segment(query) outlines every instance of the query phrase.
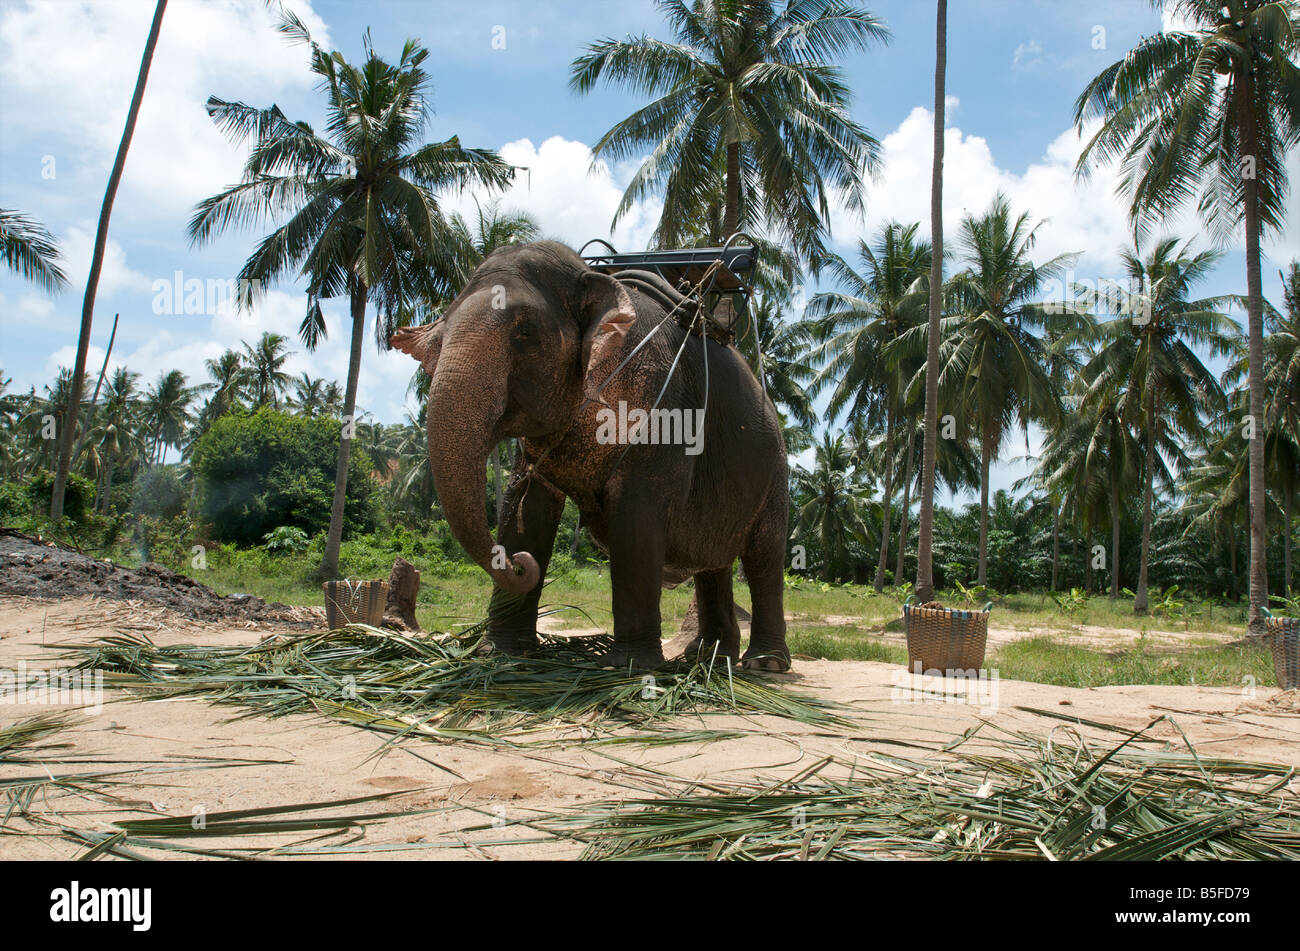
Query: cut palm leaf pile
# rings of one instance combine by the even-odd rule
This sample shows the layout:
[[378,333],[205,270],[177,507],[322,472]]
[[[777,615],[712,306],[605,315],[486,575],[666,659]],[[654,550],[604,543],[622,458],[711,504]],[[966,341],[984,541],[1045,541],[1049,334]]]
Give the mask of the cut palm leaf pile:
[[[651,672],[599,667],[596,657],[611,646],[609,637],[547,638],[536,652],[524,658],[485,652],[480,628],[461,635],[412,636],[358,624],[325,633],[273,638],[253,647],[157,646],[146,638],[118,636],[69,649],[80,667],[104,670],[105,686],[143,688],[164,697],[195,696],[248,708],[251,714],[273,716],[312,712],[381,732],[490,743],[517,743],[527,734],[569,727],[582,730],[575,739],[621,743],[627,736],[601,735],[598,730],[630,725],[649,731],[648,742],[668,742],[678,734],[666,722],[679,715],[712,713],[769,714],[821,727],[846,723],[828,703],[789,692],[730,668],[726,661],[674,664]],[[689,739],[699,741],[700,731],[692,730]],[[714,738],[738,734],[719,730]],[[553,737],[536,742],[568,742]]]
[[882,858],[1110,860],[1207,859],[1300,859],[1300,783],[1291,767],[1198,757],[1195,752],[1142,749],[1147,736],[1142,730],[1110,750],[1096,750],[1072,730],[1063,741],[1059,727],[1052,739],[1007,732],[977,753],[962,748],[969,735],[938,761],[920,762],[877,754],[854,762],[846,779],[821,777],[834,760],[826,759],[794,780],[774,785],[710,785],[708,793],[622,801],[576,815],[548,817],[528,823],[532,828],[586,842],[585,859],[878,859]]
[[[68,718],[60,715],[44,714],[17,721],[0,727],[0,764],[7,764],[33,761],[32,754],[34,745],[56,734],[68,725]],[[41,749],[46,752],[55,748],[65,748],[70,744],[42,744]]]

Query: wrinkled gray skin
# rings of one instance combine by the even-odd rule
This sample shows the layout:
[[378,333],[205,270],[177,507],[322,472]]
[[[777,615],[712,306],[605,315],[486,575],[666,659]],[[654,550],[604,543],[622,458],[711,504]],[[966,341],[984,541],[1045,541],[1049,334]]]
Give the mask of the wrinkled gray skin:
[[[437,324],[400,331],[391,342],[420,361],[432,378],[428,408],[430,461],[443,511],[454,535],[495,581],[489,636],[497,649],[524,653],[536,644],[537,604],[566,495],[574,500],[590,533],[609,555],[613,590],[614,646],[607,662],[652,667],[662,662],[660,603],[661,586],[694,576],[701,634],[693,647],[739,659],[739,637],[732,592],[733,564],[739,556],[752,594],[753,619],[745,666],[767,670],[789,669],[782,599],[788,507],[786,457],[778,415],[738,351],[694,336],[689,341],[659,407],[705,408],[705,359],[702,347],[707,346],[708,400],[701,452],[691,456],[679,445],[602,444],[598,439],[599,386],[666,315],[662,303],[589,268],[572,250],[555,242],[541,242],[499,250],[487,258]],[[609,407],[651,409],[686,332],[671,319],[599,395]],[[508,437],[520,437],[521,449],[508,487],[495,556],[485,508],[485,465],[490,448]]]

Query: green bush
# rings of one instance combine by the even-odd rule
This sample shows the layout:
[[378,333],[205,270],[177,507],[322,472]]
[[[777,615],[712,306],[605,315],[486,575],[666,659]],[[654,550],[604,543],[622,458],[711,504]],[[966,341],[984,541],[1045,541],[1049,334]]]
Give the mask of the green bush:
[[8,526],[14,526],[21,520],[26,520],[31,516],[32,504],[25,486],[18,483],[7,483],[0,483],[0,524]]
[[[87,520],[95,500],[95,486],[91,480],[71,471],[67,479],[63,512],[64,518],[73,523],[81,523]],[[48,514],[51,503],[55,474],[40,468],[29,480],[26,487],[28,516]]]
[[[339,420],[324,417],[300,418],[265,408],[254,414],[235,412],[220,418],[195,444],[191,465],[199,484],[199,510],[203,519],[211,523],[217,538],[247,546],[259,545],[267,533],[281,526],[299,527],[310,535],[325,530],[329,525],[341,428]],[[372,531],[378,522],[368,454],[354,444],[350,458],[343,535]]]
[[302,529],[290,526],[280,526],[264,536],[266,551],[274,553],[279,552],[293,554],[301,554],[307,550],[309,540],[307,535]]
[[186,506],[186,491],[174,466],[158,466],[142,471],[135,481],[131,510],[133,514],[156,520],[172,520],[184,514]]
[[143,552],[149,561],[163,565],[185,574],[193,574],[193,549],[198,532],[196,526],[183,514],[165,518],[142,517],[138,524],[137,535],[143,543]]

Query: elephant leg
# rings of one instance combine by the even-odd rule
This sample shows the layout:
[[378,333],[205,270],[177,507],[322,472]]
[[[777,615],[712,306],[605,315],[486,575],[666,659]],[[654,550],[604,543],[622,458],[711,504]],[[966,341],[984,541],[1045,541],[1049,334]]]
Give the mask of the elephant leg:
[[735,616],[732,568],[703,571],[695,574],[695,596],[698,619],[698,634],[685,648],[682,656],[689,660],[700,659],[707,660],[715,655],[730,658],[733,664],[739,660],[740,630]]
[[787,643],[783,601],[784,590],[785,520],[774,518],[770,524],[761,523],[749,540],[741,558],[752,601],[752,619],[749,645],[742,659],[745,669],[773,672],[787,672],[791,667],[791,658]]
[[653,668],[663,663],[660,604],[666,543],[666,531],[655,493],[620,487],[609,493],[609,553],[612,589],[614,625],[614,646],[601,660],[605,666]]
[[495,585],[489,608],[488,637],[495,649],[508,653],[524,653],[537,645],[536,627],[538,604],[557,530],[564,506],[565,496],[537,478],[528,479],[525,475],[525,465],[520,456],[516,463],[503,499],[502,524],[498,526],[497,541],[508,552],[527,550],[535,556],[540,570],[537,584],[525,594],[513,594]]

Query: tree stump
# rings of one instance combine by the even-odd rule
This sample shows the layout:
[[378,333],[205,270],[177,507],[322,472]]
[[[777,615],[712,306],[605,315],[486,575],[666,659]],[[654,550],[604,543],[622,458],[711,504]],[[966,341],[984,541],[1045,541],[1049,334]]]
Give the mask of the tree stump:
[[413,631],[421,631],[415,612],[420,580],[420,572],[409,562],[398,556],[390,573],[388,595],[384,613],[384,623],[388,626],[398,627]]

